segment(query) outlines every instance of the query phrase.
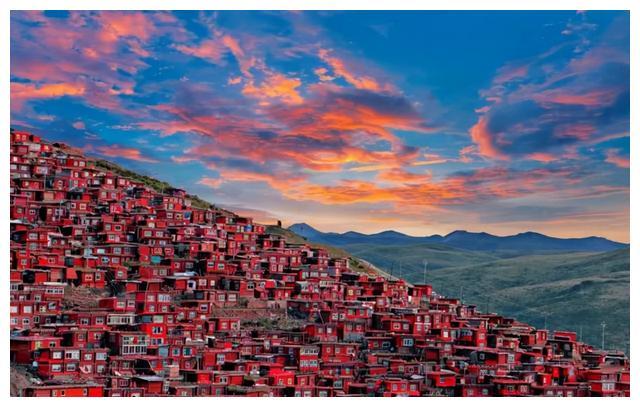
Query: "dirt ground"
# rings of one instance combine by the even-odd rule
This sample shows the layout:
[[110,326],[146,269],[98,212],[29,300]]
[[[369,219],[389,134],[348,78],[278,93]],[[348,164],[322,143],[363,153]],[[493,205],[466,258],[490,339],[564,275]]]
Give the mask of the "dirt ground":
[[10,367],[10,396],[14,397],[19,396],[22,389],[31,385],[35,384],[33,380],[37,380],[31,374],[27,372],[25,367],[12,365]]

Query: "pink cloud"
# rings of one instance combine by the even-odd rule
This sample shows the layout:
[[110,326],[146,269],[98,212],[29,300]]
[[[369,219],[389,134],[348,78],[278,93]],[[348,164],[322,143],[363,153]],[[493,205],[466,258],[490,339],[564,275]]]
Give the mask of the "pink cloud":
[[373,77],[365,75],[358,75],[348,68],[344,60],[332,55],[330,50],[325,49],[321,49],[318,54],[321,59],[331,67],[335,75],[343,78],[348,83],[359,89],[362,89],[374,91],[380,91],[389,88],[381,84]]
[[56,83],[39,85],[30,83],[21,83],[11,82],[11,98],[12,110],[19,110],[25,101],[39,99],[48,99],[59,98],[65,96],[80,96],[85,94],[85,85],[74,83]]
[[487,118],[483,116],[479,118],[478,122],[470,129],[471,139],[477,144],[479,153],[487,157],[499,159],[508,159],[507,156],[499,151],[494,144],[495,136],[489,131]]
[[114,144],[113,145],[103,146],[96,147],[91,149],[104,156],[118,158],[123,158],[131,160],[150,163],[155,163],[159,161],[143,156],[141,151],[135,148],[126,147]]
[[195,56],[212,62],[216,64],[220,62],[225,49],[224,45],[217,40],[209,39],[210,40],[205,40],[199,44],[194,46],[186,45],[176,45],[175,48],[179,51],[185,54]]
[[618,167],[623,168],[630,168],[630,159],[628,156],[620,155],[620,149],[609,149],[605,151],[605,162],[610,163]]

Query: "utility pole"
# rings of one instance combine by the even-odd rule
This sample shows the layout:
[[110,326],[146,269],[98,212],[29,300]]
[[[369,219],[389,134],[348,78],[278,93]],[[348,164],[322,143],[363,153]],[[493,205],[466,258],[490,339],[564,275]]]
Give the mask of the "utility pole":
[[581,324],[579,327],[579,341],[582,342],[582,332],[583,332],[582,330],[583,328]]
[[605,350],[605,331],[606,325],[605,321],[602,321],[601,325],[602,329],[601,347],[602,350]]

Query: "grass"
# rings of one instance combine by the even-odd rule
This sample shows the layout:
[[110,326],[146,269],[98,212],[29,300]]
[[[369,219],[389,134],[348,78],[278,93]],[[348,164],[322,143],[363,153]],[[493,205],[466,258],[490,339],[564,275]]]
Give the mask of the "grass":
[[349,244],[341,247],[348,252],[370,262],[383,269],[387,270],[400,277],[418,273],[422,275],[424,268],[424,260],[428,261],[428,270],[440,268],[475,264],[497,260],[496,256],[481,252],[459,249],[440,244],[426,244],[389,246],[373,244]]
[[[109,161],[100,159],[95,161],[96,163],[96,167],[113,172],[114,174],[131,179],[132,181],[139,182],[159,192],[175,188],[168,183],[149,176],[143,175],[126,169],[116,164]],[[187,198],[191,200],[192,206],[202,209],[215,209],[216,206],[200,198],[196,195],[187,194]]]
[[[550,329],[570,330],[581,333],[585,342],[599,346],[601,342],[601,322],[606,321],[605,347],[620,349],[629,352],[630,306],[629,297],[629,248],[605,253],[575,253],[523,256],[486,262],[478,264],[436,269],[428,272],[427,279],[439,293],[450,296],[463,297],[465,302],[478,305],[480,309],[511,316],[538,327],[546,326]],[[410,281],[422,281],[423,272],[413,272],[404,276]]]

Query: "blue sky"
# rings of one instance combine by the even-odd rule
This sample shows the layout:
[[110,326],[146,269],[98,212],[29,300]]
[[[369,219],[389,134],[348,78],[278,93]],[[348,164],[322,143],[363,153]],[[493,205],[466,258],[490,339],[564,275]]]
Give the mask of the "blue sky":
[[624,12],[128,12],[35,12],[11,12],[12,125],[54,140],[67,142],[94,156],[100,156],[180,186],[207,199],[264,221],[307,222],[323,230],[373,232],[393,228],[416,236],[462,229],[507,234],[533,230],[558,236],[600,235],[623,241],[629,240],[629,14]]

